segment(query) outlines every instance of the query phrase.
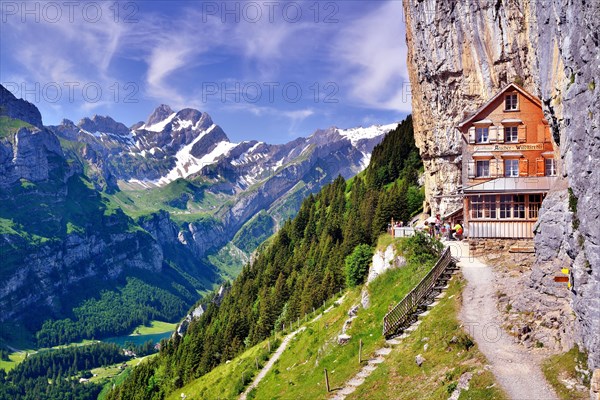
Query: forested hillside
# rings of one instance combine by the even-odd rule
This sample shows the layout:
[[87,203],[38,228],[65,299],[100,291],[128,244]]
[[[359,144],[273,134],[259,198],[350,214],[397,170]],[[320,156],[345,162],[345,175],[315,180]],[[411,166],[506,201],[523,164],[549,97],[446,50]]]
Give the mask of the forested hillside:
[[371,246],[391,218],[406,220],[420,207],[423,196],[417,185],[418,170],[421,164],[413,139],[412,120],[409,116],[375,148],[369,167],[365,172],[347,182],[341,177],[304,201],[296,218],[285,223],[278,233],[252,264],[245,267],[219,306],[211,304],[202,317],[192,323],[183,339],[177,336],[161,349],[160,356],[137,367],[126,381],[110,393],[109,399],[159,399],[238,354],[247,346],[257,343],[289,321],[293,321],[312,311],[335,293],[346,286],[345,260],[357,246],[366,244]]

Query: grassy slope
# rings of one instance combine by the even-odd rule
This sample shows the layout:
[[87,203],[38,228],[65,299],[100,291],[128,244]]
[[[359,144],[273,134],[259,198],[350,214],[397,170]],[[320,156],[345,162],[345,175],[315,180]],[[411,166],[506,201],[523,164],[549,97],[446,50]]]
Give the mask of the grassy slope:
[[404,268],[392,270],[379,277],[369,285],[372,305],[367,309],[360,309],[357,318],[347,333],[353,337],[348,345],[339,346],[336,340],[347,317],[347,310],[360,301],[360,289],[356,288],[349,291],[342,305],[336,308],[318,321],[309,325],[306,331],[296,337],[276,365],[275,369],[268,373],[265,379],[256,390],[256,399],[263,399],[322,398],[325,394],[323,373],[324,368],[328,369],[331,388],[340,387],[360,370],[358,362],[358,343],[361,338],[363,342],[363,360],[373,356],[375,351],[384,345],[384,340],[381,334],[382,318],[387,313],[389,306],[397,303],[412,289],[432,266],[408,265]]
[[135,328],[134,333],[130,336],[140,335],[144,335],[162,333],[167,332],[174,331],[178,324],[176,323],[171,323],[160,321],[155,320],[150,322],[150,326],[141,325]]
[[[495,383],[492,373],[484,368],[486,363],[484,356],[478,351],[476,345],[468,350],[469,338],[461,327],[457,317],[460,308],[461,294],[464,282],[459,276],[454,276],[446,295],[424,320],[417,330],[398,345],[385,361],[348,399],[423,399],[448,399],[461,375],[466,371],[474,374],[469,386],[469,390],[461,393],[460,399],[505,399],[506,397]],[[416,365],[415,358],[419,353],[426,359],[421,368]],[[456,343],[450,343],[454,335],[459,339]],[[428,349],[424,350],[424,344],[428,344]]]
[[[257,360],[259,368],[263,367],[269,357],[269,345],[266,340],[249,349],[229,362],[218,367],[201,378],[172,393],[167,400],[177,400],[181,399],[181,393],[187,394],[186,400],[200,399],[204,400],[219,399],[231,399],[236,398],[246,385],[249,384],[257,373],[256,364]],[[279,345],[279,338],[271,339],[271,350],[274,351]]]
[[35,128],[28,123],[18,119],[14,119],[6,116],[0,116],[0,138],[7,138],[11,139],[11,136],[15,134],[20,128],[24,127],[31,128]]
[[[587,364],[587,357],[585,353],[580,352],[577,346],[576,346],[565,353],[552,356],[545,360],[543,364],[542,369],[547,380],[553,387],[561,399],[566,400],[584,400],[589,399],[590,375],[582,375],[580,371],[584,371],[588,369]],[[564,381],[567,381],[580,384],[580,388],[566,386]]]

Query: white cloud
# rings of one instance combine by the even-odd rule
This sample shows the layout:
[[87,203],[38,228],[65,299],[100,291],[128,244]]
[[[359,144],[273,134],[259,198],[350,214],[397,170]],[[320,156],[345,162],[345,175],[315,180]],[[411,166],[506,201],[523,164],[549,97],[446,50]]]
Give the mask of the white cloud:
[[382,4],[371,12],[341,29],[335,41],[335,46],[342,61],[337,68],[339,78],[346,86],[351,88],[350,93],[354,101],[360,105],[378,109],[402,111],[410,111],[410,100],[406,58],[405,32],[403,20],[402,2],[392,0]]

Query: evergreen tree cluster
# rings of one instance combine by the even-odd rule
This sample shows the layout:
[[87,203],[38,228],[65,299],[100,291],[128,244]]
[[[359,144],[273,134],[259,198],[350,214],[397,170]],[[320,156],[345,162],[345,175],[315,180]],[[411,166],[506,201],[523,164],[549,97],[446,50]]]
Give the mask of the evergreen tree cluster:
[[59,400],[63,399],[76,400],[89,400],[96,399],[102,388],[101,385],[90,383],[79,383],[79,377],[85,375],[89,376],[89,369],[117,363],[128,359],[116,344],[98,343],[93,345],[75,346],[32,354],[8,373],[0,369],[0,399],[23,400]]
[[127,283],[119,292],[113,291],[103,291],[99,299],[88,299],[81,305],[73,309],[74,319],[47,320],[35,336],[40,347],[49,347],[82,339],[101,338],[126,334],[134,327],[141,324],[148,324],[151,320],[156,319],[171,321],[174,316],[182,315],[189,304],[169,291],[148,284],[137,278],[127,277]]
[[[358,284],[363,281],[368,268],[364,267],[366,257],[391,218],[407,221],[421,206],[422,200],[409,199],[409,193],[423,195],[417,184],[418,169],[422,166],[413,139],[412,121],[409,116],[375,148],[370,164],[365,172],[347,182],[341,176],[317,193],[305,199],[296,217],[286,222],[268,244],[263,248],[253,264],[245,267],[219,305],[210,304],[201,318],[192,322],[183,338],[177,336],[162,345],[159,356],[135,368],[129,378],[109,394],[108,399],[163,399],[166,395],[237,355],[247,347],[254,345],[290,323],[312,312],[348,284]],[[348,279],[347,258],[352,277]]]

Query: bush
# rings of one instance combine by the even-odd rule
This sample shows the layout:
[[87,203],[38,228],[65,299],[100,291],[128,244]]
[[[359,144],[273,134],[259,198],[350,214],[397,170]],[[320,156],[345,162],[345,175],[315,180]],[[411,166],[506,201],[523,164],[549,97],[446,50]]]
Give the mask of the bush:
[[363,283],[368,272],[369,267],[373,254],[373,249],[370,245],[362,244],[357,246],[356,246],[352,253],[345,258],[346,278],[348,286],[353,287]]

